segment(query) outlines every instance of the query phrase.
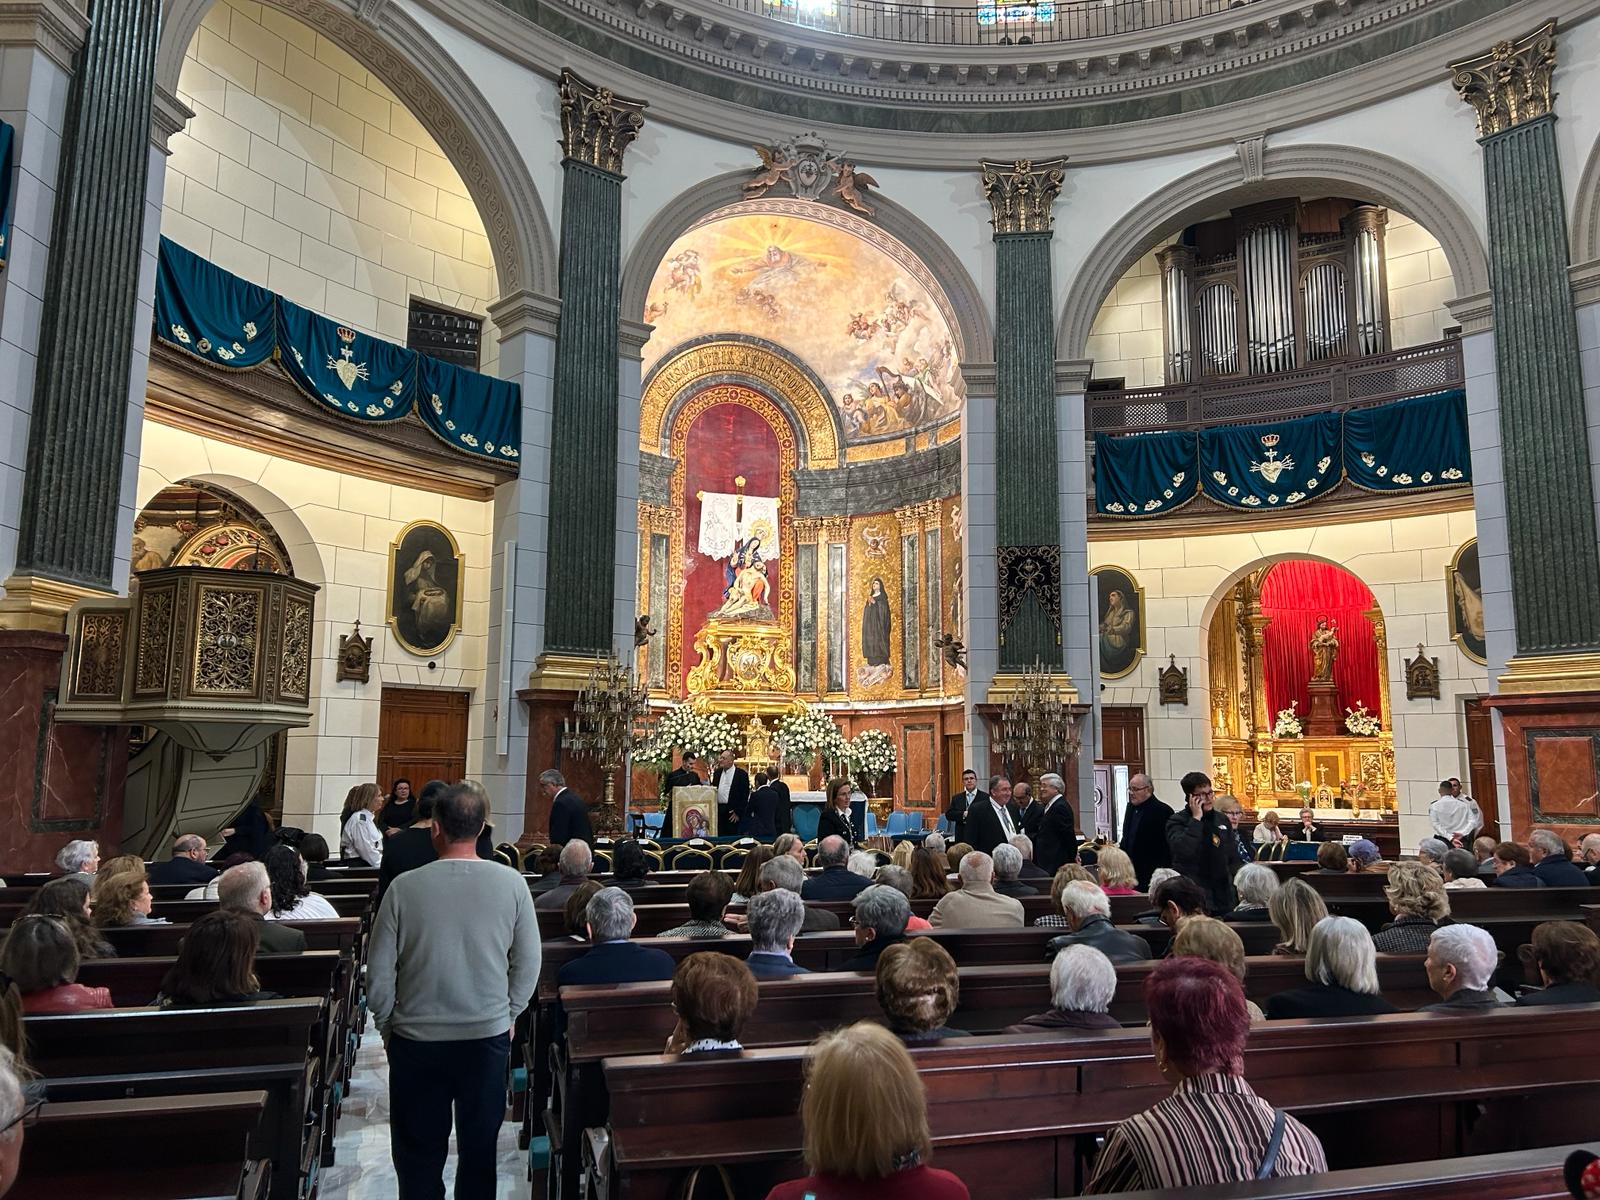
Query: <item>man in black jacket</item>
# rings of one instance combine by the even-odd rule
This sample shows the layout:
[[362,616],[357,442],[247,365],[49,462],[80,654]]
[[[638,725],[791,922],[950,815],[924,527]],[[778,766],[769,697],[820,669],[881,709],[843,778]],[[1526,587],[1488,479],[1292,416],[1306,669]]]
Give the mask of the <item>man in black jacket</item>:
[[147,872],[148,883],[152,885],[173,884],[202,885],[210,882],[218,874],[217,869],[205,863],[206,851],[206,841],[197,835],[187,834],[177,838],[174,844],[173,855],[168,861],[150,866]]
[[995,847],[1007,841],[1018,832],[1010,815],[1011,782],[1003,776],[995,776],[991,781],[988,795],[979,797],[967,811],[965,824],[966,839],[975,850],[991,856]]
[[770,842],[777,836],[776,819],[778,795],[771,785],[765,772],[757,771],[754,788],[750,795],[746,819],[739,826],[740,836],[753,837],[765,842]]
[[774,818],[774,824],[777,836],[787,832],[793,832],[791,801],[791,793],[789,787],[780,776],[774,773],[768,784],[778,798]]
[[1071,932],[1052,939],[1046,944],[1046,956],[1051,959],[1069,945],[1086,945],[1098,950],[1114,963],[1143,961],[1151,957],[1149,942],[1145,938],[1119,930],[1110,921],[1110,900],[1099,887],[1086,881],[1072,881],[1062,891],[1061,900],[1062,910]]
[[552,799],[549,821],[550,844],[561,846],[574,839],[583,841],[592,847],[595,837],[588,812],[588,807],[583,798],[567,786],[563,775],[559,770],[549,769],[540,774],[539,781],[544,794]]
[[1038,788],[1044,808],[1034,840],[1035,861],[1051,878],[1060,867],[1077,861],[1077,840],[1074,815],[1071,804],[1064,797],[1065,782],[1059,774],[1047,773],[1038,778]]
[[855,897],[853,923],[858,953],[845,961],[840,968],[845,971],[875,971],[882,952],[891,945],[903,942],[911,913],[909,900],[900,892],[888,885],[870,885]]
[[1015,828],[1018,833],[1024,833],[1031,837],[1037,832],[1038,824],[1043,812],[1043,806],[1033,794],[1031,786],[1026,782],[1019,782],[1013,786],[1013,797],[1009,807]]
[[1324,829],[1315,822],[1313,809],[1305,807],[1300,810],[1298,823],[1283,830],[1288,840],[1293,841],[1319,843],[1327,840]]
[[691,751],[684,751],[680,766],[668,774],[664,783],[665,796],[669,801],[675,788],[689,786],[699,786],[702,782],[699,772],[699,762],[698,755]]
[[950,805],[945,814],[950,833],[951,845],[965,840],[965,825],[967,814],[978,798],[988,799],[988,795],[979,789],[977,783],[977,775],[973,769],[969,768],[964,771],[962,776],[964,791],[957,793],[951,797]]
[[718,833],[723,836],[743,836],[745,831],[739,824],[746,816],[751,788],[749,776],[744,769],[736,765],[733,750],[725,750],[718,756],[716,769],[712,776],[712,786],[717,789]]
[[1239,845],[1226,816],[1214,809],[1214,794],[1211,779],[1202,772],[1189,772],[1180,781],[1187,805],[1169,818],[1165,830],[1174,869],[1196,881],[1209,895],[1213,914],[1232,911],[1235,903],[1232,876],[1243,863]]
[[873,884],[870,879],[850,872],[847,865],[851,847],[843,838],[834,835],[823,838],[817,848],[817,863],[823,869],[806,880],[801,889],[801,897],[806,900],[850,900]]
[[1171,867],[1171,852],[1166,839],[1165,827],[1173,812],[1172,808],[1155,796],[1152,781],[1146,773],[1135,773],[1128,781],[1128,806],[1124,815],[1120,848],[1132,859],[1140,891],[1147,891],[1152,874],[1160,867]]

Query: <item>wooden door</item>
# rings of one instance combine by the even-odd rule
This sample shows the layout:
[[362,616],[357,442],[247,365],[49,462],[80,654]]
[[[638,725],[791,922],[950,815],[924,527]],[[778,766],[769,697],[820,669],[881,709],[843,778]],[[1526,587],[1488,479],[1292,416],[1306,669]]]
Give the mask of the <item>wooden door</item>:
[[465,777],[469,693],[429,688],[383,687],[381,702],[377,782],[387,792],[395,779],[409,779],[417,792],[426,781],[436,778],[455,783]]
[[1145,772],[1145,745],[1144,708],[1132,706],[1101,706],[1101,736],[1097,763],[1126,764],[1132,774]]
[[1483,698],[1464,698],[1468,767],[1468,779],[1464,781],[1466,791],[1476,799],[1484,818],[1484,825],[1479,834],[1499,840],[1497,779],[1494,756],[1492,713],[1484,704]]

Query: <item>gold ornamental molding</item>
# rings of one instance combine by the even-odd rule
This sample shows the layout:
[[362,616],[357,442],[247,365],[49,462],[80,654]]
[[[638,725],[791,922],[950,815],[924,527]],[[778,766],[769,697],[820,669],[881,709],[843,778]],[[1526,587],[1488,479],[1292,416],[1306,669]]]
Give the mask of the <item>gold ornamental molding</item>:
[[[1026,672],[998,672],[992,679],[986,692],[984,703],[992,705],[1005,705],[1022,693]],[[1050,672],[1048,677],[1050,685],[1060,691],[1063,702],[1069,704],[1079,704],[1081,699],[1075,684],[1067,672]]]
[[1552,113],[1555,94],[1551,87],[1556,60],[1554,19],[1518,40],[1500,41],[1488,53],[1452,64],[1452,83],[1461,98],[1475,109],[1479,137],[1488,137]]
[[530,674],[528,686],[530,690],[542,690],[582,692],[594,671],[597,661],[603,661],[603,656],[548,652],[540,655]]
[[1507,663],[1506,670],[1497,680],[1500,693],[1509,695],[1564,694],[1587,692],[1600,692],[1600,654],[1579,654],[1515,656]]
[[561,107],[562,147],[566,157],[620,176],[625,152],[642,127],[646,102],[618,96],[613,90],[588,82],[569,69],[563,69],[559,81]]
[[0,600],[0,629],[61,633],[66,629],[68,612],[77,600],[113,595],[109,591],[91,588],[34,575],[15,575],[3,581],[4,595]]
[[1066,156],[1037,162],[1025,159],[1008,162],[984,159],[980,161],[983,191],[993,210],[992,223],[996,234],[1031,233],[1047,233],[1053,230],[1053,205],[1063,185]]

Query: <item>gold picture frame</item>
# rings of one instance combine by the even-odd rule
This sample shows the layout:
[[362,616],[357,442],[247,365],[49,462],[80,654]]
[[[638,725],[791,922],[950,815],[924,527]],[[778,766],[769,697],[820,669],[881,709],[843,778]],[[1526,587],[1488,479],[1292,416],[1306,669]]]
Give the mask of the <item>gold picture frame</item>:
[[[1130,570],[1113,564],[1106,564],[1092,570],[1089,575],[1095,580],[1094,605],[1096,628],[1096,653],[1100,676],[1104,680],[1125,678],[1135,671],[1147,650],[1144,590]],[[1134,630],[1130,649],[1109,654],[1099,632],[1108,614],[1110,596],[1114,591],[1133,596],[1132,610]],[[1102,587],[1101,576],[1109,579],[1109,585]]]
[[443,652],[453,641],[460,628],[465,559],[451,532],[440,523],[425,519],[411,522],[397,534],[389,549],[385,612],[387,624],[396,642],[410,654],[426,658]]
[[[696,837],[713,838],[718,836],[718,809],[716,788],[706,785],[674,788],[670,805],[671,821],[668,837]],[[704,825],[691,830],[690,813],[695,811],[704,820]]]
[[1446,598],[1445,602],[1449,620],[1449,634],[1463,655],[1471,661],[1480,665],[1487,665],[1486,638],[1472,634],[1469,606],[1476,605],[1480,626],[1482,621],[1482,577],[1478,551],[1478,540],[1474,537],[1463,543],[1453,556],[1445,571]]

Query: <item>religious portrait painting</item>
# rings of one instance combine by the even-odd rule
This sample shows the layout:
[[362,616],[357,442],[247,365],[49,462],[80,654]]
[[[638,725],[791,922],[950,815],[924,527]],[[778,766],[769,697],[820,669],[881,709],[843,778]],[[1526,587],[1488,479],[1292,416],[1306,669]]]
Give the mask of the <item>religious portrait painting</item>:
[[1120,567],[1103,566],[1090,573],[1096,581],[1097,605],[1097,639],[1100,674],[1105,680],[1125,677],[1135,669],[1145,649],[1143,592],[1130,572]]
[[1459,548],[1446,570],[1446,603],[1450,618],[1450,634],[1464,655],[1476,664],[1487,665],[1481,574],[1477,539],[1473,537]]
[[[673,836],[679,838],[708,838],[717,836],[717,811],[714,796],[710,802],[680,794],[672,802],[672,824]],[[679,789],[679,792],[690,791],[699,793],[711,790],[706,788]]]
[[863,688],[875,686],[888,678],[891,673],[892,617],[890,602],[882,577],[872,576],[861,612],[861,636],[862,662],[857,670],[857,681]]
[[464,559],[451,533],[440,524],[421,519],[403,528],[390,547],[387,621],[397,641],[407,652],[420,656],[434,655],[449,646],[459,628]]

